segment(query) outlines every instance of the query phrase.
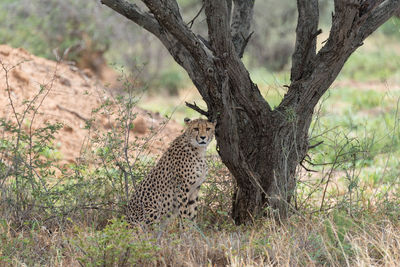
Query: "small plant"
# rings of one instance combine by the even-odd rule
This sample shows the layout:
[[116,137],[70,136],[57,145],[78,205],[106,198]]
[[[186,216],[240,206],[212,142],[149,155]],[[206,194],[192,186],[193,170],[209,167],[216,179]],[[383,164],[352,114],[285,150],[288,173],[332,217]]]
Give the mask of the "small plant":
[[47,265],[54,251],[54,247],[53,247],[43,240],[48,236],[48,232],[42,231],[40,227],[41,222],[33,223],[30,227],[26,227],[26,230],[22,231],[15,229],[6,220],[0,219],[0,266],[13,266],[20,265],[22,260],[24,266],[38,266]]
[[[11,95],[8,79],[8,73],[16,66],[8,67],[0,61],[3,70],[5,75],[8,97],[12,111],[12,118],[7,120],[2,118],[0,121],[0,127],[2,130],[2,136],[0,139],[0,168],[4,170],[0,174],[0,201],[5,204],[0,206],[0,211],[3,215],[3,218],[11,220],[19,224],[28,222],[37,216],[42,218],[48,216],[55,211],[55,206],[59,199],[60,195],[53,191],[54,187],[49,186],[52,183],[56,183],[54,180],[56,172],[64,172],[64,169],[58,165],[58,158],[56,155],[56,149],[53,144],[55,138],[55,134],[62,128],[62,124],[58,123],[47,123],[37,128],[33,128],[33,124],[38,113],[38,110],[51,89],[51,83],[47,86],[42,85],[36,95],[29,101],[22,102],[22,111],[18,111]],[[29,120],[28,124],[24,123]]]
[[138,235],[135,231],[129,228],[127,222],[121,219],[112,219],[106,227],[99,231],[95,231],[92,229],[77,229],[78,234],[76,238],[71,240],[70,241],[77,250],[82,252],[82,256],[78,257],[78,261],[85,266],[132,266],[138,264],[150,263],[154,261],[160,248],[156,245],[156,240],[152,239],[147,239],[145,234]]
[[354,221],[345,214],[344,214],[339,211],[333,213],[333,219],[325,221],[326,232],[328,236],[328,241],[327,243],[328,249],[331,249],[333,254],[344,264],[349,262],[348,259],[352,257],[355,252],[350,239],[348,233],[357,229]]
[[[0,139],[0,211],[3,218],[23,227],[27,227],[36,220],[46,221],[50,226],[51,222],[64,223],[68,217],[76,218],[80,217],[90,221],[100,215],[97,223],[101,224],[113,215],[118,215],[127,201],[135,184],[145,173],[148,165],[153,163],[150,159],[144,160],[145,149],[150,141],[155,135],[155,131],[150,129],[148,136],[141,138],[132,138],[132,131],[135,127],[134,120],[137,114],[133,110],[139,99],[133,95],[133,85],[126,82],[127,91],[123,94],[115,97],[110,96],[106,98],[100,107],[94,110],[92,118],[85,119],[88,136],[87,141],[83,147],[79,162],[66,165],[59,163],[62,156],[54,144],[55,136],[63,126],[61,123],[45,123],[39,126],[35,125],[35,120],[40,114],[40,107],[51,90],[53,82],[41,86],[37,94],[31,99],[22,103],[16,103],[11,94],[10,86],[8,82],[8,74],[15,66],[9,67],[2,63],[3,71],[5,75],[9,102],[13,116],[9,119],[0,118],[0,128],[2,132]],[[107,118],[110,126],[107,130],[102,132],[97,131],[99,126],[98,115]],[[56,75],[56,68],[53,79]]]
[[308,237],[307,242],[309,247],[310,247],[308,255],[312,260],[314,262],[322,265],[326,262],[328,262],[329,253],[326,248],[322,236],[318,233],[311,233]]
[[229,171],[222,163],[216,155],[208,155],[207,161],[209,168],[208,176],[201,188],[200,197],[201,202],[198,221],[203,227],[211,227],[217,229],[229,229],[232,223],[232,220],[229,213],[230,213],[232,204],[233,184]]

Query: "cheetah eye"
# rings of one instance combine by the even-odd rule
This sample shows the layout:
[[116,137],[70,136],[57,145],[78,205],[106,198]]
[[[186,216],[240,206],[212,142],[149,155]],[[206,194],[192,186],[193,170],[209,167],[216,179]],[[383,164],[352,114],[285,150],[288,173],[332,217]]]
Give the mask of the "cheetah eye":
[[207,131],[208,131],[212,128],[207,127],[206,130]]
[[195,131],[199,131],[199,128],[195,127],[197,128],[192,129]]

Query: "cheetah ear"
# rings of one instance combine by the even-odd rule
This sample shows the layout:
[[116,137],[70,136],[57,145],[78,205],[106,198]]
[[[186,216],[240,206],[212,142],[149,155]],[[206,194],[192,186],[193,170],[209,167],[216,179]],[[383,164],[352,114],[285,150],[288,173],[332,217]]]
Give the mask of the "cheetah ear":
[[184,117],[184,121],[186,125],[191,121],[191,119],[186,117],[185,119]]

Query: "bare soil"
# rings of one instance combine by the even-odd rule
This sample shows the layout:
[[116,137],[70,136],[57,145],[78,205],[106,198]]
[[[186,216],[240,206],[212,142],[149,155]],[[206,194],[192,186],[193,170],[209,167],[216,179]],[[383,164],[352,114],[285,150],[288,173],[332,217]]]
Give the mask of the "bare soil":
[[[38,96],[32,107],[38,110],[34,117],[33,113],[27,114],[22,123],[24,130],[29,130],[30,126],[34,129],[42,126],[46,123],[52,123],[59,122],[63,123],[63,127],[56,136],[55,144],[65,162],[74,162],[80,156],[82,145],[88,136],[88,131],[85,127],[85,121],[93,117],[93,109],[97,108],[108,99],[113,99],[112,95],[103,85],[106,81],[100,81],[87,69],[82,70],[65,62],[57,62],[34,56],[20,48],[16,49],[5,45],[0,45],[0,62],[7,71],[0,67],[0,118],[5,118],[15,122],[14,108],[16,113],[22,114],[31,100]],[[167,120],[158,114],[135,107],[134,112],[138,114],[134,122],[135,127],[132,131],[132,137],[143,137],[155,131],[158,133],[149,145],[149,151],[157,155],[180,133],[182,126],[171,120],[163,127]],[[100,115],[96,119],[96,131],[105,132],[114,126],[113,119],[106,115]],[[6,73],[8,73],[8,86],[6,82]],[[5,129],[0,129],[2,135]],[[43,92],[39,94],[41,88]]]

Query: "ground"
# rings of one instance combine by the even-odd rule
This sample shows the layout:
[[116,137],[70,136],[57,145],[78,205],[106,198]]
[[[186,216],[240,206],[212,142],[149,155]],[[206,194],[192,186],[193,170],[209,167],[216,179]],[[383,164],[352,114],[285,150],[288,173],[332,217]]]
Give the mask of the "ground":
[[[10,95],[17,112],[22,112],[25,106],[23,101],[33,99],[39,92],[42,85],[49,89],[49,93],[41,104],[39,112],[34,121],[33,129],[47,122],[60,121],[65,125],[56,136],[55,143],[62,159],[67,163],[75,162],[81,151],[84,141],[89,132],[85,129],[85,121],[92,118],[92,110],[97,108],[109,98],[113,99],[113,94],[103,85],[108,83],[100,81],[87,69],[80,70],[76,67],[65,62],[57,62],[34,56],[21,48],[17,49],[4,45],[0,45],[0,59],[6,68],[14,67],[9,73]],[[139,114],[134,122],[135,126],[132,131],[132,135],[141,137],[149,133],[151,129],[157,130],[167,119],[156,112],[150,112],[135,106],[134,112]],[[183,126],[171,120],[151,143],[150,151],[154,154],[159,154],[180,132]],[[13,120],[12,109],[6,89],[0,91],[0,117]],[[100,132],[112,128],[114,123],[108,115],[101,114],[95,119]],[[0,88],[6,88],[5,73],[2,69],[0,73]],[[29,128],[31,118],[29,115],[23,123]]]

